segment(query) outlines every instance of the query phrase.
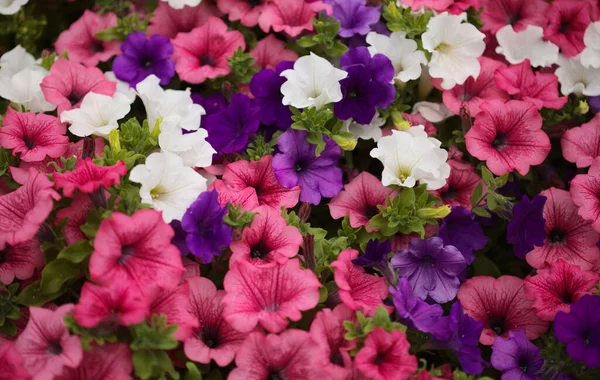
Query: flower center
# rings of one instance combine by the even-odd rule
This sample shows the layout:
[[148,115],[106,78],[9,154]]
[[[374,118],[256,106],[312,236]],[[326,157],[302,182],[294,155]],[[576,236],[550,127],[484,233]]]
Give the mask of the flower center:
[[329,358],[331,363],[338,365],[343,367],[344,365],[343,358],[339,350],[336,351],[331,353],[330,358]]
[[548,240],[550,244],[565,244],[567,235],[567,232],[559,228],[553,228],[549,233],[547,237]]
[[160,197],[163,192],[159,185],[150,191],[150,195],[152,199],[156,199]]
[[252,258],[264,260],[266,259],[270,250],[265,245],[261,240],[260,242],[250,247],[250,257]]
[[445,42],[442,42],[434,49],[441,53],[446,54],[448,54],[451,50],[452,48],[453,47]]
[[90,46],[90,50],[95,53],[102,52],[105,50],[104,47],[103,43],[100,41],[94,41],[94,43]]
[[220,334],[218,328],[214,327],[207,327],[203,325],[199,331],[198,338],[204,342],[209,348],[214,348],[218,347],[221,343],[221,339]]
[[8,257],[9,251],[11,247],[7,243],[5,247],[3,250],[0,250],[0,264],[2,264],[8,261]]
[[523,373],[527,373],[528,367],[528,362],[525,358],[521,358],[518,363],[519,368],[520,368]]
[[80,102],[82,95],[76,92],[71,92],[71,93],[67,98],[72,106],[73,106]]
[[506,23],[510,25],[515,25],[521,18],[520,14],[517,13],[508,15],[506,22]]
[[465,92],[459,96],[459,100],[464,101],[469,101],[474,97],[471,93]]
[[305,163],[302,161],[297,161],[295,165],[295,170],[296,172],[300,172],[304,170]]
[[47,349],[47,353],[51,355],[56,356],[60,355],[63,351],[62,346],[61,348],[60,342],[56,341],[50,341]]
[[370,219],[379,214],[379,210],[377,207],[369,205],[367,205],[364,210],[363,213],[366,217]]
[[152,59],[148,57],[144,57],[141,62],[141,65],[146,68],[147,68],[151,67],[153,63]]
[[27,136],[25,136],[23,140],[28,150],[32,150],[35,146],[35,141]]
[[285,376],[283,375],[281,370],[279,369],[271,369],[269,370],[268,379],[271,380],[286,380]]
[[570,304],[573,302],[572,295],[567,291],[561,295],[560,299],[563,304]]
[[253,8],[259,5],[260,5],[260,0],[246,0],[247,3]]
[[500,336],[507,330],[505,321],[503,317],[490,317],[488,320],[488,325],[491,330],[497,335]]
[[200,57],[200,65],[203,66],[209,66],[214,67],[216,66],[216,62],[214,58],[210,56],[206,55],[204,55]]
[[458,189],[451,187],[449,187],[446,191],[442,193],[442,199],[445,200],[452,200],[456,198],[458,194]]
[[561,22],[560,26],[558,30],[558,31],[560,34],[564,34],[568,32],[570,28],[570,23],[566,22]]
[[126,264],[130,257],[135,253],[135,249],[134,246],[128,245],[123,245],[121,249],[121,254],[117,261],[120,265],[122,265]]
[[492,147],[498,151],[500,151],[504,149],[507,145],[508,141],[508,137],[504,134],[500,133],[497,133],[494,140],[492,142]]

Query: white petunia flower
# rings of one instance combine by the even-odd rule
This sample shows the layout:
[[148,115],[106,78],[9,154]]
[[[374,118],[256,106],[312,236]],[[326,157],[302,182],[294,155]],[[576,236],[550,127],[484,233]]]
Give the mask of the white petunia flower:
[[184,165],[192,167],[206,167],[212,165],[212,156],[216,152],[210,144],[205,140],[209,133],[204,129],[201,128],[196,131],[187,134],[183,134],[181,129],[166,130],[160,133],[159,138],[159,144],[162,150],[170,152],[179,156],[182,158]]
[[118,121],[124,117],[129,113],[131,103],[127,97],[117,92],[113,97],[91,92],[84,97],[80,107],[72,110],[64,111],[60,114],[60,118],[61,122],[70,124],[69,131],[76,136],[80,137],[84,137],[92,135],[108,138],[111,131],[119,127]]
[[421,75],[422,70],[421,65],[427,65],[427,60],[423,51],[417,50],[417,43],[413,40],[406,38],[406,33],[402,31],[392,33],[389,37],[385,35],[374,32],[367,33],[366,41],[370,46],[368,49],[372,56],[376,54],[383,54],[391,60],[395,70],[395,79],[402,82],[418,79]]
[[130,104],[134,102],[137,96],[136,91],[130,87],[129,83],[119,80],[112,71],[109,71],[104,73],[105,78],[110,81],[117,83],[116,90],[117,92],[122,94],[130,100]]
[[414,113],[418,113],[426,120],[433,123],[437,123],[441,122],[454,115],[443,103],[438,103],[423,101],[421,102],[417,102],[413,107]]
[[441,86],[446,90],[451,89],[458,84],[462,84],[470,77],[477,78],[480,72],[480,65],[477,58],[481,56],[485,49],[484,34],[478,31],[474,25],[467,23],[463,23],[464,17],[451,15],[445,12],[430,19],[427,30],[422,36],[423,48],[432,53],[429,65],[429,73],[431,77],[443,79]]
[[440,148],[441,142],[437,139],[428,137],[423,126],[414,126],[405,131],[392,130],[392,135],[383,137],[378,141],[377,148],[373,149],[370,154],[374,158],[379,159],[383,164],[382,183],[386,186],[395,185],[407,187],[414,187],[417,182],[426,183],[428,190],[435,190],[444,186],[450,174],[450,166],[446,163],[448,156],[448,152]]
[[496,53],[504,55],[507,61],[514,65],[522,62],[528,58],[532,67],[547,67],[552,65],[557,62],[559,49],[557,45],[543,39],[543,28],[533,25],[528,25],[526,29],[520,32],[515,32],[512,25],[506,25],[496,32],[496,37],[499,45],[496,49]]
[[284,95],[282,101],[283,105],[290,105],[297,108],[306,108],[315,107],[318,109],[329,103],[334,103],[339,101],[343,98],[339,81],[347,77],[347,72],[336,68],[327,60],[311,52],[310,55],[300,57],[294,64],[293,69],[286,70],[281,73],[281,76],[286,77],[287,81],[281,86],[281,93]]
[[49,74],[43,70],[39,70],[31,68],[26,68],[10,76],[4,75],[0,69],[0,97],[8,100],[23,107],[27,110],[35,113],[46,112],[54,110],[56,106],[46,101],[40,86],[41,81]]
[[353,138],[359,138],[364,140],[373,139],[376,143],[382,136],[382,132],[381,127],[385,124],[386,120],[380,117],[379,113],[377,112],[372,120],[370,124],[365,125],[356,123],[352,118],[344,121],[342,128],[342,132],[348,132],[353,134]]
[[169,6],[175,9],[183,9],[185,5],[186,6],[195,7],[199,5],[202,1],[203,0],[163,0],[161,1],[166,2],[170,5]]
[[[0,75],[12,76],[16,74],[22,70],[28,68],[32,68],[37,65],[35,65],[35,58],[19,45],[16,46],[16,47],[9,51],[3,54],[0,58]],[[41,71],[45,71],[42,67],[36,66]]]
[[207,180],[190,167],[184,165],[182,159],[176,155],[168,152],[158,152],[147,156],[145,164],[136,165],[130,172],[130,181],[141,184],[140,193],[142,203],[151,205],[153,209],[162,211],[164,222],[169,223],[173,220],[181,220],[186,210],[197,198],[199,194],[207,189]]
[[600,95],[600,68],[587,68],[582,65],[580,61],[580,56],[569,58],[567,58],[561,55],[558,60],[558,67],[555,72],[561,85],[561,91],[563,95],[567,95],[573,93],[577,95],[596,96]]
[[18,12],[23,5],[27,4],[29,0],[0,0],[0,14],[5,15],[12,15]]
[[586,46],[584,50],[580,54],[580,58],[581,62],[584,67],[593,68],[600,68],[600,21],[589,24],[585,32],[584,37],[584,42]]

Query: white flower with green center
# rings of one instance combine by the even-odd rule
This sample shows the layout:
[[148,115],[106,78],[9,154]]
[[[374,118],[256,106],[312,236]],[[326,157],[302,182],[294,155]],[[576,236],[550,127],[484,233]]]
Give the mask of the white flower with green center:
[[12,15],[18,12],[23,5],[27,4],[29,0],[0,0],[0,14],[5,15]]
[[107,138],[111,131],[119,127],[118,121],[127,115],[130,110],[130,100],[122,94],[117,92],[113,97],[92,92],[85,95],[79,108],[61,112],[60,118],[61,122],[70,124],[69,131],[76,136],[83,137],[92,135]]

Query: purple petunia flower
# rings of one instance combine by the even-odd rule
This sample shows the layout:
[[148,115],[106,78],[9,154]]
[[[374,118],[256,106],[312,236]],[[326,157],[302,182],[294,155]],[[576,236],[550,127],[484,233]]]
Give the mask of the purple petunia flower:
[[488,239],[484,233],[479,223],[475,220],[471,211],[463,207],[455,206],[451,208],[451,213],[442,220],[442,225],[439,230],[438,235],[443,241],[445,245],[451,245],[459,249],[468,264],[471,264],[475,258],[474,251],[484,248],[487,243]]
[[171,240],[171,244],[175,245],[179,250],[182,255],[186,255],[191,252],[188,247],[186,242],[187,234],[183,229],[181,222],[177,220],[173,220],[170,225],[174,232],[174,236]]
[[589,368],[595,368],[600,367],[600,297],[596,296],[586,295],[571,305],[570,313],[561,312],[557,313],[554,323],[554,331],[558,340],[566,345],[567,351],[570,357],[577,361],[582,362]]
[[168,38],[157,34],[147,38],[144,32],[136,32],[128,35],[126,39],[121,45],[122,55],[115,58],[112,69],[116,77],[121,80],[128,82],[132,88],[147,77],[153,74],[157,76],[160,80],[161,85],[168,85],[175,73],[175,63],[169,58],[173,53],[173,46]]
[[202,106],[205,110],[207,115],[213,114],[218,112],[224,109],[228,106],[228,102],[225,96],[219,92],[206,96],[202,96],[199,94],[192,94],[191,97],[194,103]]
[[389,58],[382,54],[377,54],[372,57],[366,47],[357,47],[346,52],[341,58],[342,68],[348,72],[348,76],[340,81],[343,98],[334,105],[334,114],[343,121],[353,117],[358,124],[370,124],[378,108],[384,108],[393,102],[395,95],[395,88],[391,83],[394,76],[394,68]]
[[600,112],[600,96],[594,96],[592,97],[588,97],[588,104],[594,109],[599,112]]
[[444,344],[445,348],[452,350],[456,353],[459,361],[464,372],[471,375],[480,374],[483,370],[484,364],[479,347],[479,339],[484,326],[483,323],[472,318],[464,313],[460,302],[456,301],[453,305],[449,317],[449,329],[452,333],[450,339]]
[[540,350],[537,346],[530,342],[525,333],[524,329],[509,332],[509,339],[498,337],[494,342],[492,349],[491,362],[493,367],[503,372],[502,379],[505,380],[513,379],[530,380],[535,380],[540,378],[536,374],[540,371],[544,363]]
[[412,287],[414,294],[424,300],[428,297],[439,303],[444,303],[453,299],[457,294],[460,284],[458,276],[467,266],[464,256],[457,248],[451,245],[444,246],[443,240],[437,236],[426,240],[416,239],[410,240],[408,249],[395,253],[391,260],[392,266],[397,270],[400,277],[407,277]]
[[545,196],[535,195],[530,202],[528,197],[524,195],[519,203],[513,207],[513,219],[508,223],[507,230],[507,241],[514,245],[514,253],[516,257],[523,260],[528,252],[534,249],[534,245],[542,247],[546,238],[545,221],[543,214],[544,206],[547,199]]
[[356,34],[365,35],[371,31],[371,25],[379,21],[381,14],[381,6],[371,7],[366,5],[366,0],[326,0],[325,2],[332,5],[332,14],[334,18],[340,22],[340,28],[338,34],[342,37],[349,38]]
[[370,267],[374,267],[382,265],[387,265],[388,261],[388,255],[392,250],[390,241],[386,240],[380,243],[376,240],[369,240],[366,247],[364,255],[361,256],[356,259],[352,260],[353,264],[363,266]]
[[208,132],[207,140],[218,153],[227,154],[237,152],[243,149],[247,146],[250,136],[258,131],[259,121],[257,115],[257,110],[253,105],[249,97],[242,94],[236,93],[231,96],[231,101],[228,107],[214,114],[206,116],[203,120],[203,126]]
[[267,125],[273,125],[280,130],[286,130],[292,125],[292,113],[289,107],[282,104],[282,95],[280,91],[281,86],[287,79],[284,77],[280,76],[281,72],[293,68],[293,62],[289,61],[282,61],[277,65],[276,70],[266,69],[260,71],[253,76],[250,82],[250,89],[254,97],[254,104],[258,111],[258,117],[261,123]]
[[223,219],[227,211],[227,207],[223,207],[219,204],[217,191],[213,190],[204,192],[199,195],[197,199],[187,210],[182,219],[181,224],[183,229],[187,234],[186,241],[191,253],[200,258],[204,264],[210,263],[214,256],[218,256],[222,253],[221,249],[228,246],[232,240],[232,230],[230,226],[225,223]]
[[278,137],[277,145],[280,152],[274,156],[272,163],[275,175],[280,184],[288,189],[297,185],[301,187],[300,201],[316,205],[320,203],[321,197],[331,198],[336,196],[343,187],[341,169],[336,165],[341,156],[341,150],[335,142],[324,136],[326,145],[320,156],[316,156],[315,151],[316,147],[307,141],[308,132],[290,129]]

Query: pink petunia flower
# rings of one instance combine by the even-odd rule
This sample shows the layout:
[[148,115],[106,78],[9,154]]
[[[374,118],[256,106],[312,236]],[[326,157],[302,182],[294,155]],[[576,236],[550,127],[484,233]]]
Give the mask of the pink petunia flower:
[[444,204],[455,206],[461,206],[471,210],[471,196],[473,191],[478,184],[482,183],[484,193],[485,191],[485,186],[482,180],[476,172],[474,167],[471,165],[461,161],[449,160],[447,161],[451,168],[450,175],[447,180],[446,185],[438,190],[431,191],[431,193],[441,199]]
[[117,380],[128,380],[132,379],[131,374],[133,370],[132,355],[128,346],[123,343],[106,343],[102,345],[93,344],[91,351],[84,351],[81,363],[77,368],[64,368],[62,375],[53,378],[55,380],[102,380],[106,379]]
[[209,187],[207,191],[216,190],[218,194],[218,200],[221,205],[225,206],[229,203],[235,206],[241,205],[242,210],[251,211],[259,206],[256,189],[249,187],[242,189],[235,190],[229,186],[228,186],[221,180],[215,180]]
[[570,193],[574,204],[579,206],[578,214],[585,220],[591,222],[595,231],[600,233],[600,157],[597,157],[592,163],[587,174],[580,174],[571,180]]
[[476,116],[473,126],[465,136],[467,149],[470,154],[486,163],[491,172],[498,176],[516,170],[522,175],[526,175],[529,171],[530,166],[541,164],[547,156],[551,147],[550,141],[545,132],[541,130],[542,124],[542,117],[533,105],[527,102],[512,100],[505,103],[498,101],[486,102],[480,106],[481,112]]
[[591,294],[591,289],[599,282],[599,276],[595,273],[591,271],[583,270],[578,266],[569,264],[561,259],[559,259],[548,266],[538,270],[536,276],[527,276],[524,281],[524,289],[528,298],[533,301],[533,307],[537,310],[536,314],[540,319],[552,322],[559,311],[569,313],[571,304],[577,301],[586,294]]
[[158,7],[153,13],[147,31],[148,35],[159,34],[173,39],[179,33],[187,33],[198,27],[202,26],[211,16],[221,17],[221,14],[214,4],[208,1],[202,1],[199,5],[194,7],[186,6],[180,9],[174,9],[165,2],[159,2]]
[[512,25],[515,31],[518,32],[525,30],[528,25],[535,25],[543,28],[547,24],[546,13],[548,6],[547,2],[543,0],[480,0],[483,10],[480,15],[481,20],[484,24],[481,30],[488,31],[494,34],[500,29],[506,25]]
[[584,270],[592,269],[600,258],[600,250],[596,245],[600,235],[593,228],[591,222],[585,220],[578,214],[578,210],[568,191],[555,188],[551,188],[539,194],[548,198],[544,206],[543,216],[546,220],[545,229],[547,236],[542,247],[534,246],[533,250],[527,254],[526,261],[534,268],[542,268],[546,263],[552,263],[560,258],[571,264],[580,266]]
[[587,0],[558,0],[552,2],[549,6],[547,12],[541,13],[549,20],[544,30],[544,38],[558,46],[566,57],[573,57],[579,54],[585,48],[585,44],[583,38],[585,31],[589,24],[594,20],[598,6]]
[[[344,186],[344,190],[340,191],[328,204],[331,216],[335,219],[343,218],[344,216],[349,215],[350,227],[357,228],[368,225],[371,218],[380,213],[377,205],[385,205],[386,197],[394,198],[399,192],[382,185],[381,181],[378,178],[367,172],[362,172],[349,183]],[[367,232],[373,230],[367,228]]]
[[189,359],[200,363],[209,364],[212,359],[221,367],[229,365],[234,359],[238,351],[248,334],[239,332],[233,328],[223,317],[223,305],[222,300],[225,295],[225,291],[216,289],[215,285],[209,279],[200,277],[192,277],[187,280],[191,294],[187,311],[196,318],[199,326],[194,329],[192,334],[184,343],[184,352]]
[[173,58],[176,64],[176,71],[181,79],[192,84],[200,84],[208,79],[229,74],[231,70],[229,66],[228,60],[239,47],[245,50],[245,43],[243,35],[238,31],[228,31],[227,26],[221,19],[211,16],[202,26],[194,28],[190,33],[179,33],[172,41],[174,48]]
[[259,17],[263,10],[265,9],[266,5],[270,0],[254,0],[250,1],[246,0],[217,0],[217,6],[221,12],[228,15],[228,19],[231,21],[240,21],[241,24],[247,27],[253,27],[257,25]]
[[69,60],[75,63],[79,63],[89,67],[94,67],[100,62],[105,62],[120,52],[120,43],[118,40],[102,41],[96,38],[96,34],[101,31],[109,28],[117,26],[117,16],[113,13],[108,13],[101,15],[91,11],[85,10],[82,16],[70,26],[68,30],[63,31],[59,36],[55,44],[58,55],[68,51]]
[[568,96],[559,97],[558,86],[558,77],[552,73],[544,73],[538,72],[534,73],[529,61],[527,58],[524,62],[506,67],[502,67],[495,72],[495,81],[498,86],[509,94],[514,99],[527,101],[535,105],[537,109],[548,108],[557,109],[561,109],[568,100]]
[[337,260],[330,264],[331,268],[335,269],[334,274],[334,280],[339,289],[338,294],[344,305],[354,311],[359,310],[368,315],[373,315],[378,307],[383,304],[382,300],[388,297],[388,291],[385,279],[381,277],[376,277],[365,272],[363,267],[353,264],[352,261],[358,257],[358,250],[344,250],[338,256]]
[[81,231],[80,227],[86,223],[87,216],[89,211],[94,208],[94,206],[88,195],[83,193],[78,193],[73,199],[68,207],[59,210],[56,215],[55,224],[58,225],[66,219],[66,224],[63,229],[63,235],[68,246],[86,238],[86,235]]
[[45,77],[40,85],[45,97],[46,101],[57,106],[57,114],[59,115],[64,111],[79,107],[80,104],[86,94],[92,92],[99,94],[111,96],[116,92],[116,82],[109,81],[98,68],[92,67],[87,68],[79,64],[69,61],[64,58],[60,58],[53,64],[49,75]]
[[247,337],[236,356],[236,368],[228,375],[228,380],[260,380],[269,378],[293,380],[300,380],[326,378],[327,374],[323,368],[324,360],[323,354],[315,343],[310,334],[301,330],[291,329],[285,331],[279,335],[270,334],[265,336],[263,332],[254,332]]
[[[431,135],[437,134],[437,129],[434,124],[430,122],[424,118],[418,113],[409,114],[403,112],[402,117],[408,121],[411,126],[415,126],[420,125],[424,126],[426,132],[428,136],[433,136]],[[390,133],[391,135],[391,130]]]
[[[463,105],[467,106],[470,114],[474,116],[479,113],[481,104],[487,101],[496,100],[504,102],[510,99],[509,95],[502,89],[495,84],[494,73],[498,70],[506,67],[503,63],[487,57],[480,57],[479,60],[481,67],[481,71],[477,79],[473,79],[473,77],[469,77],[464,84],[455,86],[451,90],[443,91],[443,101],[447,108],[456,115],[460,115],[460,110]],[[438,79],[436,82],[441,83]]]
[[192,335],[192,330],[198,327],[198,322],[193,315],[188,312],[188,308],[190,301],[190,287],[186,281],[175,287],[168,289],[158,286],[151,286],[142,290],[142,294],[149,304],[149,308],[146,314],[149,321],[152,315],[166,315],[168,324],[176,324],[179,326],[173,336],[180,341],[184,341]]
[[0,130],[0,146],[7,149],[11,149],[14,156],[19,152],[21,161],[30,162],[41,161],[47,156],[55,158],[63,155],[67,151],[69,144],[68,136],[65,136],[66,128],[56,117],[44,114],[24,113],[15,111],[9,106],[2,122],[3,126]]
[[457,296],[466,314],[484,324],[484,328],[480,337],[480,342],[485,345],[492,345],[497,336],[507,337],[509,332],[524,329],[528,339],[533,340],[544,334],[549,324],[536,316],[536,311],[532,306],[532,302],[526,296],[523,286],[523,280],[513,276],[504,275],[496,279],[486,276],[476,276],[463,283]]
[[75,306],[73,315],[78,324],[84,327],[91,328],[101,325],[106,328],[116,329],[119,326],[126,326],[140,323],[144,320],[148,307],[147,301],[142,295],[138,288],[123,282],[116,282],[107,287],[98,286],[90,282],[86,282],[81,289],[81,293],[78,304]]
[[397,330],[388,332],[382,328],[378,327],[371,331],[365,340],[364,345],[355,357],[354,363],[357,369],[365,376],[372,379],[391,380],[396,379],[403,380],[411,378],[418,369],[416,357],[408,352],[410,345],[406,338],[405,334]]
[[120,183],[120,176],[127,174],[127,169],[123,161],[120,161],[116,164],[112,166],[97,166],[90,158],[78,160],[72,172],[54,173],[55,186],[59,189],[63,189],[64,196],[72,197],[76,189],[84,193],[91,193],[103,187],[109,188]]
[[225,276],[224,283],[224,288],[227,293],[223,299],[224,307],[223,316],[236,330],[243,332],[250,332],[259,324],[270,332],[281,332],[288,324],[288,320],[297,321],[301,319],[301,311],[313,309],[317,304],[319,299],[319,289],[321,285],[314,273],[309,270],[301,270],[298,259],[292,259],[281,265],[276,265],[269,267],[256,267],[244,260],[234,262]]
[[427,10],[433,10],[437,12],[437,13],[441,13],[447,11],[450,6],[454,3],[454,0],[400,0],[399,2],[405,7],[411,7],[413,11],[418,11],[424,8]]
[[270,69],[275,71],[277,64],[283,61],[295,61],[298,59],[298,55],[293,51],[286,48],[284,42],[279,39],[273,34],[269,34],[268,36],[257,42],[255,48],[251,50],[249,54],[256,59],[254,65],[258,66],[263,69]]
[[561,145],[563,156],[568,162],[576,163],[578,168],[582,168],[590,166],[596,157],[600,157],[600,113],[597,113],[592,120],[578,127],[567,130],[561,138]]
[[35,307],[30,307],[30,318],[27,326],[15,342],[15,348],[23,358],[25,367],[33,377],[33,379],[51,379],[56,376],[61,375],[65,367],[76,368],[81,363],[83,352],[79,337],[75,335],[71,336],[64,324],[64,316],[73,312],[73,304],[66,304],[55,310],[51,310]]
[[94,250],[90,258],[89,268],[92,280],[100,284],[109,286],[113,283],[123,281],[141,289],[156,285],[168,289],[178,285],[182,274],[185,270],[182,265],[180,252],[171,242],[174,233],[172,228],[162,220],[161,212],[146,209],[137,211],[134,215],[129,216],[116,212],[109,218],[103,220],[94,240]]
[[19,353],[16,350],[13,343],[9,341],[3,341],[0,337],[0,363],[3,363],[2,371],[0,378],[8,380],[27,380],[32,377],[23,365],[23,359]]
[[26,242],[13,246],[6,244],[4,248],[0,250],[0,282],[5,285],[11,284],[15,278],[22,280],[26,280],[32,277],[35,269],[40,270],[44,264],[44,253],[41,249],[39,241],[33,239]]
[[287,225],[285,220],[281,215],[280,211],[277,211],[267,206],[260,206],[252,211],[257,213],[249,227],[244,228],[241,239],[231,243],[230,248],[233,253],[230,262],[241,260],[247,261],[256,266],[270,266],[279,264],[283,264],[291,258],[297,255],[303,243],[302,235],[296,227]]
[[297,37],[303,30],[312,31],[314,27],[312,23],[312,18],[316,16],[317,12],[324,11],[331,15],[331,6],[320,1],[309,3],[302,0],[273,0],[266,5],[257,22],[261,29],[267,34],[272,27],[274,32],[284,32],[291,37]]
[[53,206],[53,201],[61,198],[59,194],[52,189],[53,183],[48,180],[47,176],[36,172],[32,170],[25,185],[12,192],[5,195],[0,195],[0,249],[4,249],[7,244],[13,246],[32,240],[52,210]]

